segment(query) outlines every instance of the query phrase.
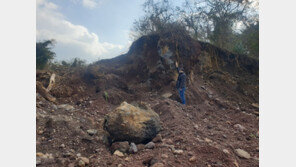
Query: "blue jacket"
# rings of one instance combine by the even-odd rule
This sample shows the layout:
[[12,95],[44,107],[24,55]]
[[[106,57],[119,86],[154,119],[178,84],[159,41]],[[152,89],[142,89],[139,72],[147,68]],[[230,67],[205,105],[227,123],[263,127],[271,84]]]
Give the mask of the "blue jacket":
[[[178,78],[176,85],[176,88],[179,89],[187,87],[186,86],[186,75],[183,71],[181,74],[180,72]],[[178,72],[179,72],[179,68],[178,67]]]

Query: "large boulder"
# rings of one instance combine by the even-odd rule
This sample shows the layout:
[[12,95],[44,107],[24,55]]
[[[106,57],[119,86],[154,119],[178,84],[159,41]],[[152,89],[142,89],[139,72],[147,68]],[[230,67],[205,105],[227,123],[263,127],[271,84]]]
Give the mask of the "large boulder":
[[146,143],[152,140],[157,134],[161,130],[160,119],[157,113],[152,110],[151,108],[144,104],[140,104],[139,107],[126,103],[128,102],[124,102],[113,111],[109,113],[105,116],[105,120],[104,127],[109,133],[113,141],[127,141],[137,143]]

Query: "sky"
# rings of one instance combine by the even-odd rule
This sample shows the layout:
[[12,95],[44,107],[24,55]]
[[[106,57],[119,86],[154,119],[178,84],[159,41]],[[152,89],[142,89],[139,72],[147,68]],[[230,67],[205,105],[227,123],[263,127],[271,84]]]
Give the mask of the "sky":
[[77,57],[88,62],[92,62],[101,59],[111,58],[127,52],[132,42],[129,34],[130,34],[133,22],[144,14],[142,7],[144,0],[62,0],[37,0],[36,12],[36,36],[37,42],[50,39],[54,39],[56,42],[53,50],[56,54],[55,60],[59,61],[64,60],[70,61]]
[[[111,58],[127,52],[133,41],[130,37],[131,30],[133,26],[134,21],[144,15],[144,13],[142,5],[145,0],[37,0],[36,13],[36,38],[38,43],[45,40],[54,39],[56,42],[53,50],[56,54],[55,60],[60,61],[62,60],[71,61],[75,58],[79,58],[89,63],[95,61],[102,59]],[[173,0],[174,5],[181,5],[182,0]],[[258,3],[258,0],[250,0]]]

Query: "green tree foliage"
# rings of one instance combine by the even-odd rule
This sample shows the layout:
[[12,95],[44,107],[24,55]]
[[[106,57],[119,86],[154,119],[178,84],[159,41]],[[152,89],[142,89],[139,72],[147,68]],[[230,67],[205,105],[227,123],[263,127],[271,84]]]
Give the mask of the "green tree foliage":
[[242,33],[241,37],[244,44],[249,52],[248,54],[252,57],[258,58],[259,56],[259,21],[257,21],[257,22],[248,26],[247,27]]
[[258,57],[259,47],[259,30],[258,11],[251,6],[252,2],[248,0],[184,0],[182,6],[173,7],[170,0],[146,0],[143,6],[146,15],[134,23],[134,30],[137,34],[136,37],[153,33],[160,33],[172,29],[172,25],[180,25],[177,27],[182,27],[195,39],[211,43],[221,48],[240,54],[246,54],[250,56]]
[[51,50],[54,45],[54,40],[47,40],[43,42],[37,42],[36,45],[36,68],[39,69],[44,69],[49,62],[54,59],[55,55],[56,54],[52,51]]
[[145,35],[158,32],[162,32],[167,29],[169,24],[174,22],[174,14],[172,6],[169,0],[156,1],[154,0],[146,0],[146,1],[143,5],[144,10],[145,12],[145,16],[134,22],[134,31],[138,33],[136,35],[135,38]]

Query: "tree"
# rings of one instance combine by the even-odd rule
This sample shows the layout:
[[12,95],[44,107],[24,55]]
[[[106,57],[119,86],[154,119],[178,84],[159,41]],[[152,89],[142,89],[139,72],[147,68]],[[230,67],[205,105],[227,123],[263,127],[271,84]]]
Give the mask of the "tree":
[[259,21],[257,22],[246,27],[246,28],[242,33],[241,37],[243,42],[247,49],[249,53],[248,53],[251,57],[255,57],[258,58],[259,56]]
[[39,69],[44,69],[49,62],[54,59],[55,55],[56,54],[52,51],[51,51],[53,46],[54,46],[55,41],[53,40],[47,40],[43,42],[37,42],[36,45],[36,68]]
[[171,2],[168,0],[162,0],[158,1],[152,0],[146,0],[146,1],[143,5],[144,10],[145,12],[145,16],[134,22],[134,31],[138,33],[137,34],[136,36],[140,36],[163,31],[167,28],[167,24],[174,22],[174,11],[172,7]]

